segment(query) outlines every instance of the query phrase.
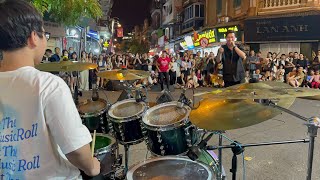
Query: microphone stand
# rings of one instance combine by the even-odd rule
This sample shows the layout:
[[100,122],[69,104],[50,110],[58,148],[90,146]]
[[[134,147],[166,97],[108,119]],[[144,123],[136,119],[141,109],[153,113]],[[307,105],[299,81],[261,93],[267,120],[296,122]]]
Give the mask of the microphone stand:
[[232,180],[236,180],[237,166],[237,155],[238,155],[245,151],[244,150],[245,147],[255,147],[260,146],[277,145],[284,144],[303,143],[307,143],[311,141],[308,139],[303,139],[299,140],[294,140],[284,141],[268,142],[258,143],[244,144],[240,144],[240,143],[236,141],[230,145],[218,146],[206,146],[206,150],[216,150],[216,149],[220,150],[229,148],[232,150],[233,154],[232,163],[232,167],[230,170],[230,171],[232,174]]
[[268,99],[266,100],[258,100],[259,102],[257,103],[260,103],[264,105],[276,108],[289,114],[297,118],[306,122],[305,124],[308,128],[309,140],[310,138],[309,145],[308,154],[307,173],[307,180],[311,180],[312,174],[314,150],[315,137],[317,137],[317,134],[320,123],[320,119],[317,117],[315,117],[307,118],[296,113],[290,110],[277,105],[277,104]]

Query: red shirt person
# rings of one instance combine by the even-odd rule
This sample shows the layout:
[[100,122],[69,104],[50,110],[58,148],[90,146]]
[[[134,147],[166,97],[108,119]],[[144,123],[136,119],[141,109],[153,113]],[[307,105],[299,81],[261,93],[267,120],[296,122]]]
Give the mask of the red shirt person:
[[[165,51],[163,51],[161,55],[162,56],[157,59],[157,68],[159,72],[161,88],[162,91],[164,88],[163,89],[164,79],[166,82],[166,84],[169,91],[169,73],[168,73],[170,68],[170,64],[171,60],[170,59],[167,55],[167,52]],[[165,76],[165,80],[164,78]]]

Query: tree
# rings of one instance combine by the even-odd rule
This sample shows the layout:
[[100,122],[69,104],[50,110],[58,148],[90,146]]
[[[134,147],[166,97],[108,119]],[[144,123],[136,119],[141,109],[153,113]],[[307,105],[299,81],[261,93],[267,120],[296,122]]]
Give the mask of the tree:
[[91,18],[96,19],[101,17],[102,16],[102,12],[101,7],[98,1],[96,0],[28,0],[33,3],[36,8],[43,14],[45,13],[49,13],[51,17],[52,18],[57,22],[62,23],[66,25],[72,25],[79,24],[79,22],[84,20],[86,18]]
[[134,54],[138,53],[140,54],[149,52],[149,45],[148,43],[143,41],[140,43],[139,41],[135,40],[133,40],[129,45],[129,51]]

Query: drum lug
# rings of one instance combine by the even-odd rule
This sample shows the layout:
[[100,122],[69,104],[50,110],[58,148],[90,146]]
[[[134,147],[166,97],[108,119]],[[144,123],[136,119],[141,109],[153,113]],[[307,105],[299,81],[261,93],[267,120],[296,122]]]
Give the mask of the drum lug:
[[164,156],[165,154],[165,150],[161,150],[161,155]]
[[106,133],[105,129],[106,128],[102,126],[101,129],[103,133]]
[[147,131],[143,129],[142,132],[143,136],[146,136],[147,132]]

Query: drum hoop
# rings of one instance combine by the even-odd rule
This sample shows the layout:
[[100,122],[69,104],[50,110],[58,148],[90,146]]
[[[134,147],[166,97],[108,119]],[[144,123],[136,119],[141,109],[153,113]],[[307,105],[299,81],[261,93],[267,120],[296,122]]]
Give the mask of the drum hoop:
[[[146,103],[142,102],[139,103],[144,107],[139,111],[139,112],[135,114],[128,117],[118,117],[113,115],[112,110],[118,105],[124,104],[130,102],[135,102],[137,101],[133,98],[129,99],[127,99],[117,102],[110,107],[107,114],[108,114],[108,117],[110,117],[110,120],[117,123],[117,122],[121,123],[122,122],[127,122],[129,121],[138,119],[142,117],[142,113],[143,115],[147,109],[147,107]],[[134,118],[136,119],[133,119]]]
[[106,107],[99,111],[87,113],[82,113],[80,110],[80,108],[81,106],[87,104],[85,103],[84,102],[79,104],[78,106],[78,110],[81,118],[86,118],[99,116],[106,112],[107,108],[108,110],[108,105],[107,101],[103,99],[99,99],[99,101],[104,102],[106,106]]
[[180,120],[176,122],[170,124],[164,125],[154,125],[147,122],[147,116],[152,112],[157,109],[159,109],[162,107],[170,106],[175,105],[179,104],[178,103],[177,101],[172,101],[174,102],[170,102],[157,105],[149,109],[145,112],[143,117],[142,119],[143,123],[146,127],[152,129],[150,128],[162,130],[164,129],[169,130],[174,129],[180,127],[184,125],[189,121],[188,118],[191,111],[191,108],[188,106],[184,106],[185,109],[186,107],[187,112],[184,117]]
[[172,156],[161,156],[163,157],[158,157],[152,158],[142,162],[140,162],[132,166],[127,173],[127,180],[133,180],[132,177],[133,177],[133,173],[140,167],[147,164],[148,163],[157,161],[162,160],[174,160],[181,159],[186,161],[193,162],[199,164],[205,169],[206,169],[208,173],[208,178],[206,179],[211,180],[213,178],[214,174],[213,170],[211,169],[209,165],[202,163],[203,162],[193,161],[191,160],[186,157]]
[[184,119],[175,123],[164,126],[159,126],[161,127],[155,126],[151,126],[147,124],[144,121],[143,124],[144,125],[146,129],[153,131],[168,131],[178,129],[186,125],[190,122],[188,118],[186,119]]
[[106,147],[101,148],[96,150],[94,154],[94,155],[98,155],[110,152],[115,150],[118,146],[115,138],[109,135],[101,133],[96,133],[96,136],[100,136],[109,138],[111,141],[111,143]]

